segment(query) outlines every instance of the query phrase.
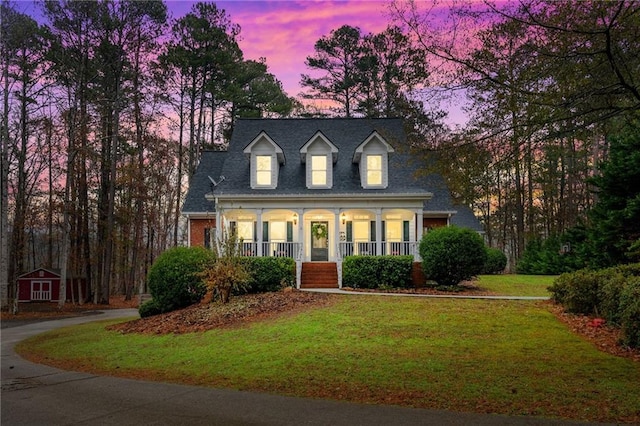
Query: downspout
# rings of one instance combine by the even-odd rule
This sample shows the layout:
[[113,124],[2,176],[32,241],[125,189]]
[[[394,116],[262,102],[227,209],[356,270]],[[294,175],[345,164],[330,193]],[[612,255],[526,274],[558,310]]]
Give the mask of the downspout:
[[218,196],[214,197],[214,206],[216,213],[216,222],[215,235],[215,239],[214,243],[216,244],[216,250],[217,248],[219,253],[219,250],[218,243],[220,240],[221,230],[220,232],[221,227],[220,220],[221,219],[220,210],[218,203]]
[[187,234],[188,240],[187,238],[188,243],[188,247],[190,247],[192,246],[191,241],[191,225],[192,227],[191,219],[189,214],[186,215],[188,225],[187,230]]

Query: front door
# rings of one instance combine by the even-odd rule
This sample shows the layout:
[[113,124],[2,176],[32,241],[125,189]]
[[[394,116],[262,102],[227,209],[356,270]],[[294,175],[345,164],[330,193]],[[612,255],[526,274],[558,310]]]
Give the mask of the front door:
[[324,221],[311,221],[311,261],[328,261],[328,222]]

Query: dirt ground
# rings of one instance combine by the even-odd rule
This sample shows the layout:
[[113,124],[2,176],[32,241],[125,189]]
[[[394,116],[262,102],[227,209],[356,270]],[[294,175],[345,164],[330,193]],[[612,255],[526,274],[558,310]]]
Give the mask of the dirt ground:
[[[206,301],[181,310],[115,325],[110,328],[123,333],[134,333],[157,334],[200,332],[215,328],[239,326],[251,322],[282,315],[290,315],[306,309],[330,305],[339,296],[290,290],[286,291],[235,297],[226,305]],[[640,350],[620,346],[620,330],[585,316],[565,313],[562,307],[550,302],[540,302],[573,332],[592,342],[598,349],[611,354],[640,362]],[[2,328],[26,324],[31,322],[86,314],[105,309],[138,308],[138,298],[128,301],[124,300],[124,296],[112,296],[109,305],[98,305],[92,304],[76,305],[68,304],[60,311],[55,303],[22,303],[17,316],[7,312],[1,312]],[[472,290],[474,295],[482,292],[479,290]]]

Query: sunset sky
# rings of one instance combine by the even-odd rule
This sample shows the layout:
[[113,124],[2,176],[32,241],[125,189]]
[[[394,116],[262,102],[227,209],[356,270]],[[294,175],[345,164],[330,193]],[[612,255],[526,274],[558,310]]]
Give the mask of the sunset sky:
[[[241,25],[241,35],[240,44],[246,59],[265,58],[270,72],[280,80],[289,96],[296,96],[302,91],[299,84],[302,73],[310,73],[304,64],[307,56],[313,55],[315,42],[344,24],[359,27],[363,33],[381,33],[392,21],[389,8],[391,0],[255,0],[215,1],[218,8],[225,10],[233,23]],[[165,0],[173,18],[179,18],[189,12],[197,1],[185,0]],[[17,2],[18,10],[33,15],[38,21],[41,17],[38,8],[34,2]],[[450,122],[460,124],[465,121],[458,105],[449,105],[441,105],[450,112]]]
[[[233,22],[240,25],[242,30],[240,45],[247,59],[266,58],[269,69],[283,84],[284,88],[291,97],[300,93],[300,75],[308,72],[304,64],[305,58],[313,54],[313,46],[318,39],[345,24],[359,27],[365,33],[383,31],[390,20],[388,11],[389,1],[352,0],[346,1],[314,1],[308,0],[286,1],[258,0],[254,1],[217,1],[217,6],[227,12]],[[190,11],[194,1],[166,1],[174,17],[182,16]]]

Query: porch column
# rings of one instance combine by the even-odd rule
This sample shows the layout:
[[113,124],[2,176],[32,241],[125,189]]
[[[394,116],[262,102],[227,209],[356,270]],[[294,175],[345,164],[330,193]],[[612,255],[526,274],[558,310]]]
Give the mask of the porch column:
[[418,248],[423,235],[423,210],[419,209],[416,214],[416,222],[417,220],[416,229],[416,243],[414,255],[414,260],[419,261],[421,260]]
[[263,236],[262,209],[256,209],[257,224],[256,229],[256,233],[257,233],[256,237],[257,249],[256,253],[258,258],[263,256],[263,246],[262,242]]
[[423,221],[424,223],[423,216],[423,212],[422,210],[418,210],[416,214],[416,222],[417,220],[416,227],[416,241],[418,242],[422,239],[423,233]]
[[332,243],[335,251],[334,254],[334,259],[339,259],[340,257],[339,249],[340,233],[340,209],[334,209],[334,228],[333,241]]
[[377,209],[376,210],[376,222],[375,226],[376,232],[376,254],[378,255],[382,255],[382,246],[383,246],[382,242],[383,236],[382,236],[381,213],[381,209],[379,208]]
[[220,240],[222,233],[223,228],[223,224],[221,222],[222,216],[221,218],[220,210],[216,202],[216,229],[214,237],[215,239],[214,243],[218,249],[217,245]]
[[304,222],[304,209],[298,209],[294,211],[298,214],[298,241],[300,244],[299,260],[302,261],[305,257],[305,245]]

